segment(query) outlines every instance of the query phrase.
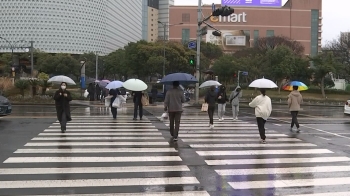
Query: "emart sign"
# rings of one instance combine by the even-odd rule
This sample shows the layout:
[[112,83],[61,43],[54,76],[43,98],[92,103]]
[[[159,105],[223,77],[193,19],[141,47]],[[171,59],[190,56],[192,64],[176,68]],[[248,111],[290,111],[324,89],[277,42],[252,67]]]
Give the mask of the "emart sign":
[[219,17],[214,16],[210,17],[210,21],[213,22],[223,22],[240,23],[245,23],[248,21],[246,20],[247,14],[244,12],[240,14],[237,14],[235,13],[229,16],[217,16]]

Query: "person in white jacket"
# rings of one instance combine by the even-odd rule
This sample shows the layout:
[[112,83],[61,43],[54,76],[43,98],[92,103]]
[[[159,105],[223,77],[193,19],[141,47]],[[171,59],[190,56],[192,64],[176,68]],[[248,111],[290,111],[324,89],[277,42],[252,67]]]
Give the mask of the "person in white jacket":
[[265,126],[266,121],[271,114],[272,110],[272,106],[271,99],[267,96],[266,95],[266,90],[264,89],[260,89],[261,95],[258,96],[252,100],[249,104],[250,107],[255,108],[255,114],[257,121],[259,132],[261,140],[261,143],[265,144],[266,143]]

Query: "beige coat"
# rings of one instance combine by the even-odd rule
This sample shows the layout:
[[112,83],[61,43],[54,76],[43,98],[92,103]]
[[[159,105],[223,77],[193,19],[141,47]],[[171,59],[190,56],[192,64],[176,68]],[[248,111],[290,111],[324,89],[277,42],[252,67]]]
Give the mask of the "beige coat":
[[288,102],[289,110],[292,111],[300,111],[300,105],[303,101],[302,96],[299,91],[295,90],[291,92],[288,96]]

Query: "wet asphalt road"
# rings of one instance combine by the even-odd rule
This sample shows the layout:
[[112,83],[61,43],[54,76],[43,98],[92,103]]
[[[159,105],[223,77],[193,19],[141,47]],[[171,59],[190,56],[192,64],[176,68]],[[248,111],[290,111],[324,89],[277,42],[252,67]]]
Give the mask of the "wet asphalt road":
[[[343,107],[304,106],[299,118],[302,132],[298,134],[289,132],[290,115],[285,105],[273,105],[274,112],[266,125],[267,130],[268,144],[263,145],[259,144],[259,138],[252,109],[242,106],[239,121],[233,122],[227,118],[224,122],[215,122],[216,127],[210,131],[207,126],[207,115],[194,108],[186,108],[183,114],[181,127],[180,140],[176,143],[170,140],[166,122],[161,122],[158,118],[162,113],[162,107],[147,107],[146,115],[142,121],[132,121],[131,108],[120,112],[117,122],[110,119],[109,112],[103,108],[73,107],[73,121],[69,124],[67,133],[63,134],[59,133],[59,126],[56,122],[55,108],[51,106],[13,106],[13,115],[0,119],[0,195],[72,195],[91,194],[102,195],[106,194],[115,195],[161,195],[232,196],[273,196],[312,195],[327,196],[327,191],[333,195],[350,195],[350,116],[343,115]],[[228,107],[227,116],[231,112]]]

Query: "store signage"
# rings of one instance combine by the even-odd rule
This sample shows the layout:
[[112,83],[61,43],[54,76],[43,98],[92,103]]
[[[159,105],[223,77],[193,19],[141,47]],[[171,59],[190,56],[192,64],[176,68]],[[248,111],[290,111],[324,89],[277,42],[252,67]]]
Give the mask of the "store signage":
[[227,16],[219,16],[217,17],[213,16],[210,18],[211,22],[225,22],[238,23],[236,22],[241,23],[246,23],[247,21],[246,16],[247,18],[247,14],[244,12],[240,14],[237,14],[235,13],[231,15],[226,17]]
[[221,5],[223,6],[227,5],[228,6],[234,6],[239,7],[237,6],[248,7],[282,7],[282,0],[221,0]]

